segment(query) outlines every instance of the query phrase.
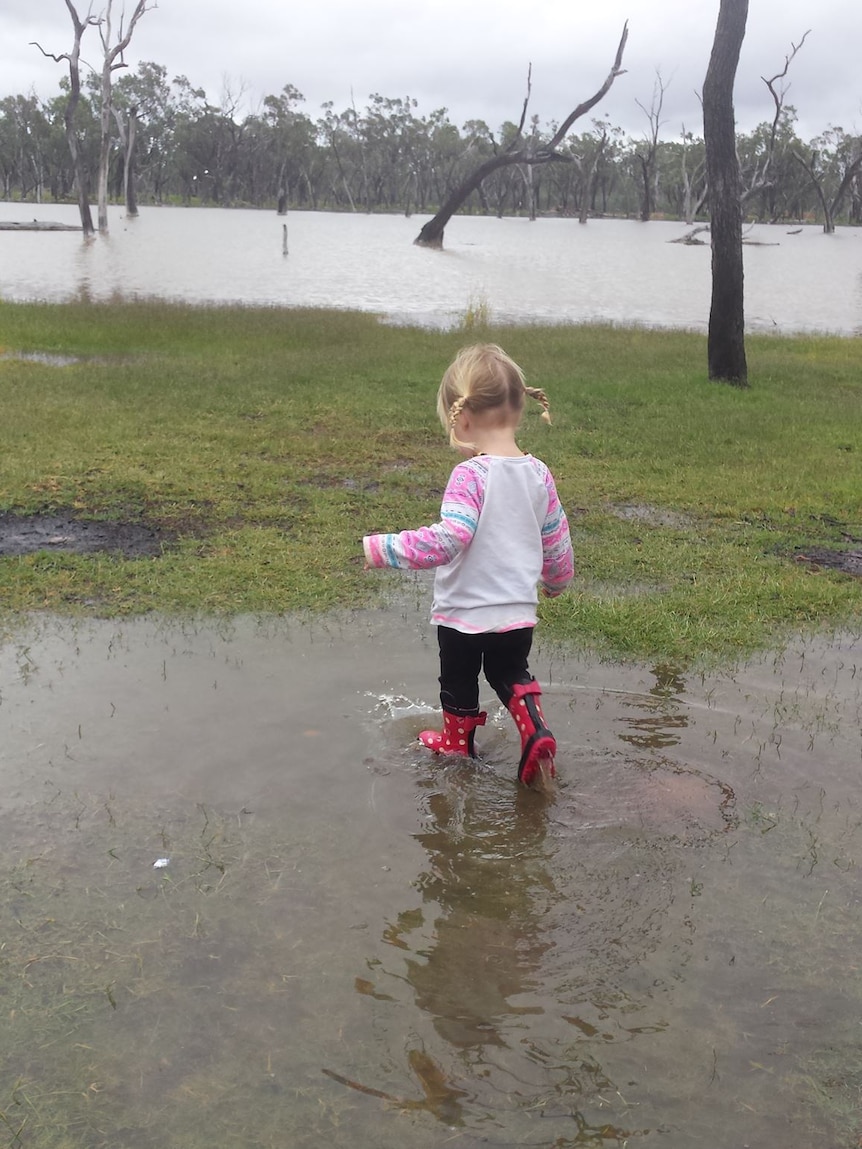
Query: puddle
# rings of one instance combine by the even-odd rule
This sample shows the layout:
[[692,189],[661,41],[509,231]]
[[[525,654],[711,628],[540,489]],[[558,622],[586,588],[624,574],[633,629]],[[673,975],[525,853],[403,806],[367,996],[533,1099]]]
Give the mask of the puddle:
[[610,507],[611,513],[617,517],[630,522],[641,522],[654,527],[666,527],[676,529],[686,529],[691,527],[694,521],[691,515],[645,504],[617,504]]
[[46,352],[1,352],[0,360],[10,360],[24,362],[31,362],[47,366],[61,367],[72,366],[85,361],[82,357],[57,354]]
[[618,667],[539,648],[534,669],[547,685],[544,708],[559,740],[559,782],[551,795],[527,792],[513,783],[518,756],[510,720],[493,703],[476,764],[436,760],[411,741],[427,721],[435,690],[436,656],[432,633],[413,605],[323,622],[240,620],[231,625],[38,621],[0,648],[0,988],[5,1026],[0,1065],[0,1109],[26,1145],[79,1144],[192,1147],[230,1144],[391,1149],[460,1146],[644,1146],[785,1149],[853,1145],[862,1133],[862,999],[859,858],[862,847],[862,643],[854,635],[806,642],[722,676],[686,677],[672,667]]

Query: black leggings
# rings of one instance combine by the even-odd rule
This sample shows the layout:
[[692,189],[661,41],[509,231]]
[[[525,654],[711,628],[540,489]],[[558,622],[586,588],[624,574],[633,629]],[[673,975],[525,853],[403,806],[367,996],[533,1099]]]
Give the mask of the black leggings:
[[479,675],[484,666],[485,676],[502,703],[507,707],[512,697],[512,685],[531,683],[533,679],[528,669],[528,660],[533,638],[533,628],[529,627],[510,631],[469,634],[439,625],[437,629],[440,658],[440,698],[443,709],[456,714],[478,714],[479,696]]

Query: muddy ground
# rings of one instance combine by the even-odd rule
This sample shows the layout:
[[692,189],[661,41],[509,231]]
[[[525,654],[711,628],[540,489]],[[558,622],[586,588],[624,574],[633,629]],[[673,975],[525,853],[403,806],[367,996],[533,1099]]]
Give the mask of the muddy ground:
[[22,555],[42,551],[84,554],[98,552],[117,553],[127,558],[148,557],[160,554],[173,537],[160,528],[139,523],[85,520],[66,510],[45,514],[17,515],[11,512],[0,512],[0,556]]

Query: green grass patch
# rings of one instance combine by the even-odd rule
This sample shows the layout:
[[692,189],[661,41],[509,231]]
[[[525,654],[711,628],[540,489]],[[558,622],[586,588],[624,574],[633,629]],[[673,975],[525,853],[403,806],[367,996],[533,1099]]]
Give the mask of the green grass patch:
[[[80,518],[144,523],[166,533],[162,556],[136,559],[50,552],[0,558],[0,597],[8,616],[40,609],[113,615],[154,610],[172,614],[326,609],[370,601],[400,577],[362,573],[360,535],[433,521],[454,456],[447,447],[433,409],[439,377],[467,334],[384,327],[372,315],[304,310],[205,308],[149,303],[0,305],[0,404],[0,511],[29,513],[71,510]],[[552,466],[573,530],[581,577],[571,594],[543,605],[545,634],[616,655],[693,661],[732,657],[780,641],[790,629],[857,623],[861,614],[859,578],[799,559],[810,550],[858,551],[862,543],[862,341],[838,338],[748,338],[751,389],[739,390],[707,381],[705,339],[697,334],[597,327],[483,327],[482,337],[500,341],[550,397],[554,424],[550,430],[528,411],[520,443]],[[62,365],[14,357],[35,353],[73,360]]]

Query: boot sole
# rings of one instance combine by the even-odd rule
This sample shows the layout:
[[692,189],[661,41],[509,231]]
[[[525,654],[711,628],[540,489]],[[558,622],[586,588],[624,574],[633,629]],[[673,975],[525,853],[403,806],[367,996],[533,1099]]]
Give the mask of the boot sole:
[[522,784],[529,786],[535,781],[543,765],[547,768],[548,774],[552,779],[555,775],[554,757],[557,749],[555,738],[546,730],[538,730],[528,741],[524,749],[519,766],[518,779]]

